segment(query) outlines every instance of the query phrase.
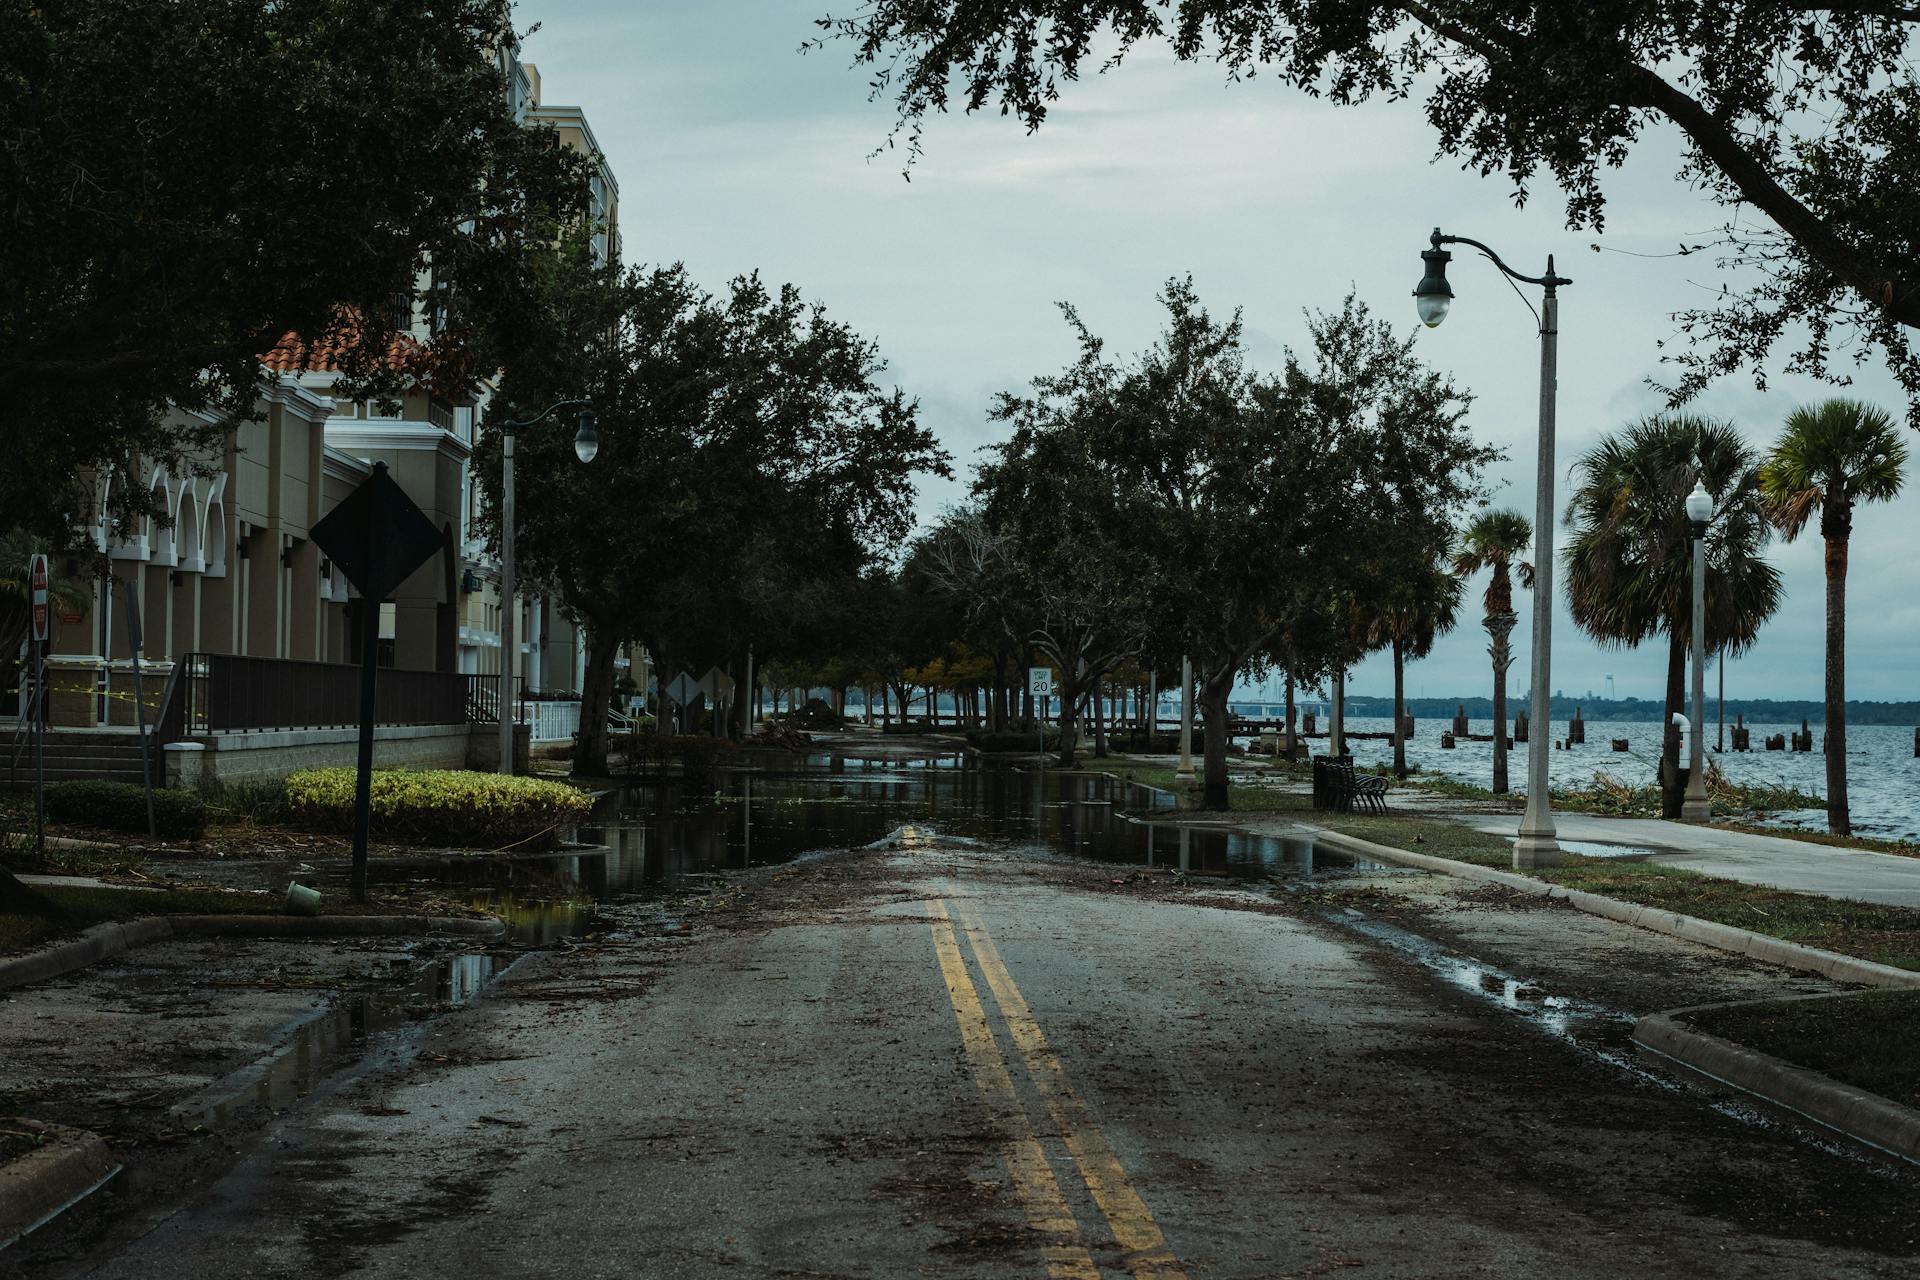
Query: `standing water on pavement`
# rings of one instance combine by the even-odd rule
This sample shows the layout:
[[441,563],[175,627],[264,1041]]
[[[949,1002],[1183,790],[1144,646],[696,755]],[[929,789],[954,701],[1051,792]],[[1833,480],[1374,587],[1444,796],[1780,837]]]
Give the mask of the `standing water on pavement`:
[[966,768],[957,752],[944,755],[863,757],[816,755],[774,768],[720,770],[714,781],[696,791],[679,778],[629,784],[604,796],[574,839],[593,848],[525,857],[456,857],[374,865],[375,883],[429,880],[461,886],[482,906],[506,915],[518,940],[538,943],[572,931],[575,902],[660,893],[700,892],[718,874],[787,863],[808,855],[869,845],[908,825],[944,836],[1045,856],[1061,856],[1243,879],[1290,878],[1355,868],[1354,858],[1315,847],[1311,841],[1155,823],[1173,812],[1172,795],[1105,774],[1048,772],[1012,767]]

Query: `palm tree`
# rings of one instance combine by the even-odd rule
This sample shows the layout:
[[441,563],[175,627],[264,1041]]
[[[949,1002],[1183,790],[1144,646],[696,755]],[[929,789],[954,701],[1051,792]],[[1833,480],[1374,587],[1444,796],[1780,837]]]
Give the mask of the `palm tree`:
[[1575,483],[1564,521],[1572,533],[1564,552],[1567,594],[1574,622],[1603,645],[1631,648],[1660,633],[1668,637],[1666,727],[1661,770],[1664,815],[1678,817],[1683,792],[1673,715],[1682,709],[1686,661],[1691,641],[1692,564],[1691,531],[1684,500],[1697,479],[1715,497],[1707,541],[1706,650],[1735,656],[1749,647],[1782,598],[1779,572],[1760,555],[1771,532],[1760,495],[1758,458],[1732,423],[1693,415],[1658,415],[1633,424],[1606,437],[1574,464]]
[[1393,766],[1397,778],[1406,779],[1404,669],[1406,661],[1428,657],[1437,638],[1454,628],[1464,592],[1462,581],[1448,570],[1454,556],[1450,548],[1397,577],[1380,600],[1370,628],[1369,647],[1391,646],[1394,684],[1393,737]]
[[1788,542],[1798,537],[1817,509],[1824,546],[1826,584],[1825,741],[1829,827],[1834,834],[1850,834],[1846,760],[1845,680],[1845,592],[1854,504],[1890,501],[1902,487],[1906,450],[1892,415],[1876,407],[1846,399],[1833,399],[1796,409],[1786,421],[1784,432],[1760,470],[1760,486],[1767,514]]
[[1532,563],[1518,559],[1533,542],[1533,525],[1523,514],[1509,510],[1482,511],[1462,532],[1451,559],[1454,572],[1464,578],[1484,568],[1492,572],[1484,598],[1484,624],[1490,636],[1489,652],[1493,667],[1493,792],[1504,795],[1508,790],[1506,700],[1506,673],[1513,660],[1508,639],[1517,619],[1512,606],[1512,578],[1517,576],[1522,589],[1532,589],[1534,574]]

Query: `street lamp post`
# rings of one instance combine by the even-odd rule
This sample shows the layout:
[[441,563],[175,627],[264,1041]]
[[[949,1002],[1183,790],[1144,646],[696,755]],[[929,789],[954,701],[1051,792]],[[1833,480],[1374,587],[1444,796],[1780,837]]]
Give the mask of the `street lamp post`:
[[1190,657],[1183,656],[1182,667],[1180,754],[1176,775],[1176,779],[1192,779],[1195,774],[1192,757],[1193,699],[1192,685],[1193,681]]
[[[1534,566],[1535,572],[1527,803],[1514,849],[1513,865],[1517,869],[1556,865],[1561,859],[1549,799],[1550,652],[1553,604],[1552,585],[1553,554],[1555,413],[1557,385],[1558,287],[1572,282],[1556,274],[1551,254],[1543,277],[1529,277],[1508,267],[1489,247],[1471,238],[1443,235],[1437,227],[1430,237],[1430,248],[1421,254],[1425,270],[1415,292],[1419,317],[1429,327],[1437,327],[1448,314],[1453,295],[1445,274],[1452,255],[1441,246],[1461,243],[1479,250],[1510,279],[1543,287],[1543,306],[1537,314],[1541,344]],[[1495,725],[1494,732],[1503,734],[1505,726]]]
[[575,407],[579,410],[575,443],[576,454],[582,463],[591,462],[598,452],[599,434],[590,402],[584,398],[558,401],[531,419],[502,422],[501,583],[502,608],[499,707],[499,759],[496,772],[508,775],[514,774],[514,739],[516,720],[513,710],[513,670],[517,640],[514,562],[515,493],[514,443],[517,429],[535,426],[563,408]]
[[1689,775],[1681,812],[1681,821],[1705,823],[1711,819],[1711,803],[1706,788],[1704,772],[1704,743],[1705,569],[1705,542],[1708,524],[1713,512],[1713,500],[1700,480],[1685,499],[1685,508],[1692,530],[1692,623],[1691,636],[1692,662]]

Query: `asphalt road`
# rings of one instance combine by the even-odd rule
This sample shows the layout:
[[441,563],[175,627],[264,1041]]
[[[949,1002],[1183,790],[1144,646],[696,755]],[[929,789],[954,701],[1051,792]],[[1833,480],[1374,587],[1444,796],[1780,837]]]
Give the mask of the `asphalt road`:
[[1689,1276],[1914,1276],[1920,1256],[1920,1180],[1727,1113],[1637,1071],[1619,1054],[1630,1015],[1695,1000],[1807,985],[1787,975],[1570,912],[1412,873],[1318,885],[1276,898],[940,845],[908,835],[898,847],[764,873],[674,934],[620,933],[574,952],[529,956],[482,1001],[433,1021],[244,1140],[230,1164],[128,1240],[109,1230],[54,1271],[134,1280],[258,1276],[493,1277]]

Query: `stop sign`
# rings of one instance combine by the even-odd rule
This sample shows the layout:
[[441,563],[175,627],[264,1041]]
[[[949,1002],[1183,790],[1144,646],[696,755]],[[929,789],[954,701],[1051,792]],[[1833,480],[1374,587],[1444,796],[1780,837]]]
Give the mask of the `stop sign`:
[[48,557],[42,553],[31,557],[29,568],[29,585],[33,633],[35,641],[44,645],[48,637]]

